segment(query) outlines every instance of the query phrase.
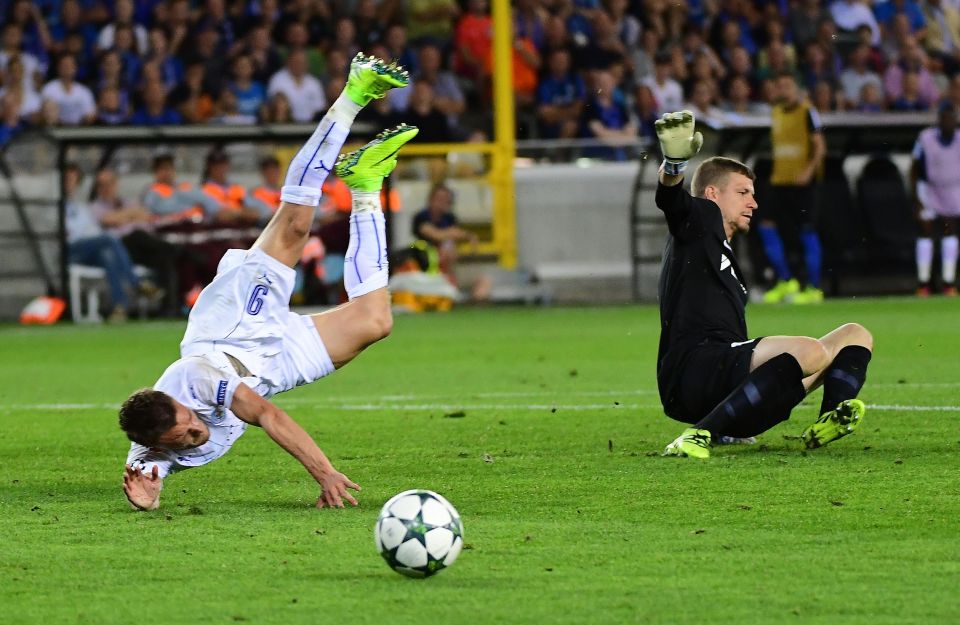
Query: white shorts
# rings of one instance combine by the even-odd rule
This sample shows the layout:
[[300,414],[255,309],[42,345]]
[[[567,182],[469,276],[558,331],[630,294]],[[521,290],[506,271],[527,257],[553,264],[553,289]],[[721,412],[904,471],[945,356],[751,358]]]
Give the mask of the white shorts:
[[920,221],[933,221],[939,217],[951,219],[960,217],[960,196],[956,188],[948,189],[939,189],[932,187],[926,181],[917,181],[917,195],[921,205],[919,216]]
[[221,259],[216,277],[201,293],[189,316],[187,329],[181,344],[181,356],[209,355],[219,352],[231,355],[263,383],[257,392],[266,397],[312,382],[333,372],[334,366],[311,318],[291,312],[289,306],[297,272],[255,247],[250,250],[229,249]]

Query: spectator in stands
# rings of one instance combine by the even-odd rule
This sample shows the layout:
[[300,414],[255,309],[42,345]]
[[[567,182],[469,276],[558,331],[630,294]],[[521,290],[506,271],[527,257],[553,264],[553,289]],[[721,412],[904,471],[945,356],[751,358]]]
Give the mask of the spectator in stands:
[[726,119],[724,113],[714,104],[715,98],[716,83],[709,80],[698,80],[692,87],[689,100],[685,104],[684,108],[692,111],[696,119],[701,120],[709,124],[717,126],[722,125]]
[[105,26],[99,31],[96,42],[98,50],[103,51],[114,48],[116,31],[122,26],[132,29],[135,45],[135,52],[140,55],[145,55],[149,49],[148,34],[144,26],[134,21],[134,0],[114,0],[114,18],[113,22]]
[[112,50],[118,54],[122,63],[123,84],[130,86],[135,85],[142,69],[142,61],[136,50],[136,45],[131,27],[127,25],[120,25],[116,28],[114,45]]
[[266,90],[263,84],[253,79],[254,69],[251,58],[243,54],[234,59],[232,69],[233,80],[227,84],[227,89],[236,97],[236,106],[238,113],[249,116],[260,117],[266,100]]
[[24,124],[21,120],[21,116],[18,103],[11,94],[0,96],[0,150],[22,129]]
[[817,42],[825,52],[828,58],[828,63],[834,68],[834,72],[839,76],[843,69],[844,65],[844,60],[837,45],[838,36],[835,24],[830,18],[822,22],[818,29]]
[[696,84],[700,82],[706,82],[710,84],[715,93],[718,88],[718,84],[724,77],[726,73],[724,69],[715,67],[710,61],[709,55],[702,53],[698,53],[691,61],[689,65],[689,70],[683,86],[685,95],[686,93],[692,100],[692,93]]
[[871,44],[879,45],[881,35],[879,26],[870,5],[869,0],[834,0],[830,5],[831,15],[838,29],[851,33],[855,33],[858,27],[864,24],[870,27],[872,34]]
[[75,58],[70,55],[64,55],[57,62],[57,72],[58,78],[47,83],[40,94],[44,102],[56,108],[56,123],[65,125],[72,125],[91,124],[95,118],[96,104],[91,91],[84,85],[75,82],[77,68]]
[[750,85],[746,78],[738,75],[733,77],[727,84],[727,94],[721,108],[727,120],[734,123],[746,116],[768,116],[771,110],[768,104],[751,100],[751,90]]
[[789,15],[789,31],[792,35],[794,44],[801,49],[816,39],[819,26],[824,20],[829,19],[829,13],[824,9],[820,0],[800,0],[800,2],[790,4]]
[[131,85],[126,82],[126,77],[123,72],[123,67],[119,54],[115,51],[111,50],[101,54],[97,72],[96,79],[91,84],[98,93],[111,89],[116,91],[118,98],[119,109],[129,113],[131,106]]
[[650,88],[657,102],[657,112],[658,116],[666,112],[676,111],[682,109],[683,99],[683,92],[679,83],[673,78],[671,66],[672,58],[668,52],[659,52],[654,59],[654,74],[643,81],[643,84]]
[[547,12],[538,0],[517,0],[512,3],[513,25],[513,37],[529,39],[537,50],[542,50],[545,40],[545,21]]
[[162,125],[174,125],[182,123],[182,118],[178,112],[166,104],[167,96],[164,86],[158,80],[145,85],[143,92],[143,106],[136,111],[130,118],[130,124],[151,126]]
[[15,107],[20,121],[27,124],[39,123],[42,104],[41,96],[33,89],[27,89],[24,85],[23,77],[24,67],[20,56],[15,56],[9,59],[4,76],[3,86],[0,90],[0,97],[8,101],[7,107]]
[[910,185],[921,232],[916,244],[916,258],[919,284],[917,294],[923,298],[931,294],[931,277],[934,252],[933,239],[939,228],[941,239],[941,281],[943,295],[957,296],[956,269],[960,246],[957,234],[960,221],[960,186],[957,174],[960,169],[960,139],[957,134],[957,110],[951,103],[944,103],[939,108],[936,126],[924,129],[920,134],[913,149]]
[[151,282],[141,281],[134,271],[133,263],[127,251],[119,240],[105,233],[87,205],[77,197],[79,186],[82,180],[82,174],[77,164],[68,164],[62,173],[66,202],[65,217],[68,259],[70,263],[99,267],[103,269],[110,292],[113,309],[108,319],[112,322],[126,321],[131,295],[136,294],[153,297],[161,293]]
[[477,85],[476,90],[483,95],[486,91],[485,83],[489,79],[492,45],[492,20],[489,14],[487,0],[468,0],[467,11],[457,22],[453,43],[455,47],[454,70],[459,76],[472,81]]
[[[593,73],[593,84],[590,97],[584,107],[581,124],[581,137],[613,142],[636,139],[637,129],[626,107],[624,95],[618,88],[613,76],[609,71],[600,70]],[[583,153],[589,157],[621,161],[627,158],[627,149],[621,146],[586,148]]]
[[279,208],[282,182],[280,164],[277,158],[271,155],[260,160],[259,169],[261,177],[261,184],[251,189],[248,194],[249,198],[248,203],[262,215],[273,214]]
[[[660,45],[660,38],[656,31],[651,29],[644,29],[641,35],[640,46],[631,49],[629,60],[633,70],[632,80],[634,85],[639,85],[645,80],[651,77],[654,72],[654,60]],[[558,22],[562,25],[562,21],[557,18]]]
[[193,34],[192,42],[188,58],[193,62],[203,62],[205,73],[204,88],[215,100],[219,93],[227,76],[228,64],[224,54],[220,51],[220,35],[218,29],[210,24],[199,27]]
[[514,39],[512,51],[512,65],[513,89],[516,105],[520,109],[524,111],[532,111],[535,106],[538,75],[541,67],[541,59],[539,53],[530,40],[525,38]]
[[538,89],[538,105],[537,114],[540,124],[540,136],[551,139],[558,138],[568,139],[577,136],[585,95],[585,85],[580,75],[572,71],[570,53],[566,49],[559,48],[551,51],[547,61],[548,74],[541,80]]
[[864,84],[873,84],[879,93],[883,93],[882,79],[874,72],[870,71],[867,65],[869,50],[867,46],[860,44],[850,52],[848,67],[840,74],[840,82],[843,92],[844,98],[847,103],[848,107],[855,108],[859,105]]
[[944,2],[940,0],[922,0],[922,8],[927,24],[926,34],[921,40],[927,51],[930,55],[941,60],[949,73],[956,73],[960,66],[960,12],[956,3]]
[[149,47],[149,52],[146,57],[144,65],[155,64],[161,79],[169,94],[184,78],[184,69],[181,60],[170,53],[168,37],[162,28],[152,28],[148,33]]
[[[456,285],[456,266],[459,256],[457,243],[469,243],[476,252],[479,239],[476,234],[459,226],[453,210],[454,195],[452,190],[442,182],[432,186],[427,199],[427,206],[414,216],[412,226],[414,237],[427,243],[436,251],[439,269],[452,284]],[[489,277],[483,276],[475,283],[472,291],[474,300],[481,301],[488,299],[491,285]]]
[[441,143],[450,141],[452,139],[446,117],[435,105],[433,87],[426,81],[414,81],[410,98],[408,110],[403,116],[405,122],[420,129],[416,142],[421,143]]
[[784,26],[779,16],[767,19],[764,23],[765,39],[765,45],[757,52],[757,65],[762,67],[770,64],[769,58],[771,54],[770,48],[775,46],[781,48],[787,65],[792,67],[796,67],[798,61],[797,48],[786,38],[786,34]]
[[416,72],[417,70],[415,53],[408,44],[408,40],[406,27],[402,24],[398,23],[394,23],[387,28],[384,38],[384,43],[388,50],[387,56],[380,58],[389,58],[395,60],[410,72]]
[[[640,36],[642,27],[639,19],[630,13],[629,0],[607,0],[605,4],[612,21],[614,30],[618,35],[626,50],[630,50],[637,47],[640,41]],[[689,31],[696,32],[700,29],[689,29]],[[699,41],[703,43],[702,36]]]
[[887,63],[887,58],[883,51],[881,46],[871,44],[872,34],[868,26],[862,25],[857,30],[858,43],[867,46],[869,51],[867,62],[867,66],[876,73],[881,74],[885,71]]
[[[388,20],[383,14],[375,0],[357,0],[353,14],[354,25],[356,32],[356,41],[361,48],[366,48],[374,42],[382,41]],[[392,58],[390,57],[377,57],[381,58]]]
[[83,41],[84,52],[83,57],[88,58],[92,55],[95,42],[98,35],[97,31],[93,24],[83,18],[82,9],[79,0],[64,0],[60,5],[59,21],[50,24],[51,45],[49,51],[55,57],[67,52],[66,43],[67,37],[72,34],[79,34]]
[[783,73],[791,73],[796,74],[797,70],[796,65],[789,58],[786,46],[782,42],[776,41],[772,41],[763,51],[763,59],[762,63],[758,61],[756,73],[757,78],[760,80],[770,77],[776,77]]
[[271,96],[277,93],[283,93],[287,98],[290,104],[293,119],[298,122],[305,122],[313,120],[316,115],[326,109],[327,103],[323,88],[320,81],[306,73],[306,56],[303,50],[297,50],[291,52],[283,69],[279,71],[270,79],[267,92]]
[[886,31],[881,42],[880,49],[885,59],[890,58],[897,58],[900,54],[902,50],[915,40],[912,34],[910,33],[909,20],[905,14],[898,14],[893,17],[891,28]]
[[129,112],[122,102],[120,92],[117,87],[111,86],[101,88],[98,92],[97,111],[94,124],[104,126],[111,126],[120,125],[128,123],[129,116]]
[[176,316],[178,312],[178,290],[176,266],[184,251],[180,246],[172,245],[153,234],[152,214],[144,207],[125,200],[119,196],[117,175],[113,169],[106,167],[97,172],[90,210],[93,216],[106,233],[122,242],[134,263],[149,267],[166,293],[163,312],[164,316]]
[[429,41],[444,47],[449,45],[453,36],[453,27],[460,12],[459,3],[455,0],[407,0],[404,4],[406,19],[406,26],[411,42],[416,46]]
[[49,60],[48,50],[51,46],[52,40],[44,18],[37,3],[32,0],[13,0],[9,13],[9,23],[18,26],[22,36],[22,49],[36,57],[41,64],[46,65]]
[[357,40],[357,31],[353,18],[347,15],[343,15],[336,19],[333,40],[331,45],[335,49],[341,50],[349,58],[353,58],[360,50],[360,45]]
[[885,100],[881,89],[873,82],[863,83],[857,102],[852,110],[861,113],[875,113],[882,112],[885,108]]
[[921,92],[920,85],[920,76],[918,72],[912,71],[907,71],[902,78],[901,93],[899,97],[893,100],[890,105],[890,110],[895,111],[925,111],[930,110],[932,103],[924,98]]
[[201,123],[209,121],[214,113],[214,98],[205,86],[205,80],[206,70],[204,62],[200,60],[193,60],[186,66],[184,82],[169,94],[169,104],[174,107],[187,123]]
[[911,32],[919,41],[925,37],[927,24],[923,13],[919,5],[913,0],[887,0],[876,4],[873,11],[882,32],[891,27],[894,16],[901,13],[907,17]]
[[634,112],[636,117],[638,128],[638,136],[649,140],[653,146],[659,146],[658,142],[654,140],[656,134],[655,129],[655,123],[658,118],[656,101],[650,88],[646,85],[640,84],[635,88],[635,103]]
[[818,111],[827,112],[842,111],[845,107],[842,100],[842,96],[835,91],[831,83],[824,81],[820,81],[814,85],[811,91],[813,105]]
[[887,100],[893,102],[900,99],[905,88],[903,84],[907,74],[915,74],[917,83],[917,99],[926,102],[928,108],[940,100],[940,91],[933,76],[927,68],[926,56],[919,44],[912,40],[906,43],[895,63],[889,65],[883,76],[883,85]]
[[0,48],[0,73],[5,71],[10,60],[17,57],[20,61],[22,66],[21,78],[25,92],[36,91],[36,82],[42,78],[45,68],[37,57],[23,49],[22,34],[21,28],[16,23],[8,23],[3,27],[2,42],[2,48]]
[[[413,75],[414,81],[422,81],[428,83],[432,86],[434,94],[434,106],[445,115],[452,132],[455,136],[459,117],[466,110],[466,101],[455,76],[442,68],[442,55],[439,47],[431,43],[427,43],[420,46],[418,53],[418,71]],[[404,112],[407,108],[412,87],[394,89],[389,92],[387,97],[396,112]]]
[[604,11],[596,11],[591,21],[591,36],[587,44],[575,48],[573,57],[574,65],[580,71],[604,70],[613,71],[616,76],[621,76],[628,61],[628,49],[621,39],[611,16]]
[[269,98],[263,111],[261,120],[266,123],[290,123],[294,122],[289,102],[286,96],[282,93],[278,92]]
[[203,179],[202,191],[224,208],[215,217],[215,222],[227,224],[243,224],[247,225],[264,224],[268,221],[273,212],[261,211],[261,207],[256,203],[249,201],[246,188],[229,180],[230,158],[224,150],[214,149],[208,154]]
[[254,67],[253,79],[264,84],[268,83],[273,75],[282,68],[283,62],[277,50],[272,46],[269,25],[259,24],[251,29],[246,38],[246,45],[242,49],[241,54],[249,56]]
[[204,221],[212,221],[224,208],[219,202],[188,183],[177,183],[174,159],[171,154],[161,154],[154,157],[152,164],[154,180],[143,195],[143,204],[155,217],[154,221],[161,225],[200,223]]
[[[773,155],[773,170],[771,176],[771,200],[762,216],[758,230],[768,259],[776,274],[777,284],[764,294],[764,302],[819,303],[824,297],[820,288],[821,272],[821,246],[814,224],[818,180],[822,175],[823,162],[826,155],[826,145],[818,112],[803,98],[793,73],[786,72],[775,78],[779,95],[778,102],[772,111],[771,140]],[[798,277],[802,272],[791,266],[793,259],[801,256],[803,260],[806,287],[802,290]],[[804,253],[799,253],[798,247],[802,247]]]
[[812,91],[815,85],[822,82],[831,84],[835,83],[838,77],[834,72],[834,68],[829,63],[826,53],[817,41],[812,41],[806,47],[804,51],[804,58],[800,70],[803,84],[807,89]]

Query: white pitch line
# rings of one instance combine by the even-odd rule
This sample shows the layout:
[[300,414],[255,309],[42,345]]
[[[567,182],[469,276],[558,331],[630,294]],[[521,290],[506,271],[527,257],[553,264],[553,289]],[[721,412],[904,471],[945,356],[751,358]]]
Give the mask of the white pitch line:
[[[360,403],[326,402],[307,399],[292,398],[277,402],[283,405],[292,405],[300,407],[311,407],[322,410],[400,412],[405,411],[480,411],[484,410],[575,411],[641,409],[661,409],[661,404],[619,403],[564,404],[560,403],[516,404],[481,403],[380,403],[376,402]],[[27,411],[53,411],[118,410],[118,405],[106,403],[22,403],[14,404],[0,405],[0,412]],[[942,405],[907,405],[867,404],[868,408],[875,410],[907,412],[960,412],[960,406]]]

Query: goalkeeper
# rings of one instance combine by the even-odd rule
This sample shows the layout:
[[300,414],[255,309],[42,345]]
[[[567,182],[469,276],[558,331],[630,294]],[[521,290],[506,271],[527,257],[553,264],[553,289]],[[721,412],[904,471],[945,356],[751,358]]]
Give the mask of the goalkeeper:
[[665,414],[690,426],[666,448],[664,455],[708,458],[711,445],[731,439],[753,437],[784,421],[809,392],[823,384],[824,391],[818,419],[800,435],[807,448],[821,447],[854,431],[864,416],[866,406],[856,397],[864,383],[872,349],[872,336],[862,325],[847,322],[820,339],[798,336],[748,337],[745,314],[748,293],[730,241],[735,234],[748,232],[756,207],[753,170],[736,160],[722,157],[706,158],[692,174],[692,197],[682,186],[686,164],[703,146],[691,111],[664,114],[655,124],[664,160],[659,171],[656,205],[664,212],[669,230],[659,284],[661,331],[657,365],[658,386]]

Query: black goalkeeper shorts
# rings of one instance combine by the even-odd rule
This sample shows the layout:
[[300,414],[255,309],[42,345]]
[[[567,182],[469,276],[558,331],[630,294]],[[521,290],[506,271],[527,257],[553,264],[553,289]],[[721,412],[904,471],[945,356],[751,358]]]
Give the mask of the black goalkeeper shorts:
[[750,364],[754,348],[762,337],[743,342],[733,343],[708,342],[692,348],[681,361],[681,365],[673,371],[667,372],[661,371],[661,376],[667,376],[660,385],[662,391],[665,411],[668,416],[683,423],[694,424],[703,418],[745,380],[750,372]]

